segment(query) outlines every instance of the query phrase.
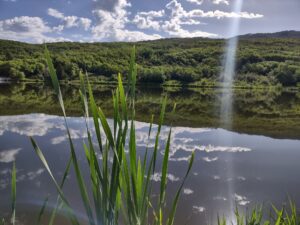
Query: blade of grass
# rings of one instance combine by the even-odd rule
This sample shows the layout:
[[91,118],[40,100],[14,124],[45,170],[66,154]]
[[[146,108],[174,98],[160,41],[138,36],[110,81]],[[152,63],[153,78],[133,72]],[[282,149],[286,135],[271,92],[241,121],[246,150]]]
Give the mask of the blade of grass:
[[79,223],[65,196],[64,194],[53,175],[47,162],[42,152],[36,143],[33,138],[30,137],[32,144],[37,155],[40,159],[47,171],[55,185],[58,192],[67,209],[67,211],[71,220],[72,224],[80,225],[79,224]]
[[176,211],[179,198],[181,192],[187,178],[190,172],[194,161],[195,154],[193,151],[189,162],[189,163],[187,171],[181,184],[176,194],[172,204],[171,207],[171,211],[170,213],[167,221],[167,225],[173,225]]
[[11,179],[11,190],[12,206],[12,212],[11,221],[13,225],[15,225],[16,221],[16,166],[14,161],[13,164]]
[[47,196],[43,202],[41,210],[39,211],[37,223],[39,225],[41,224],[41,221],[46,208],[47,206],[47,202],[48,204],[49,197]]

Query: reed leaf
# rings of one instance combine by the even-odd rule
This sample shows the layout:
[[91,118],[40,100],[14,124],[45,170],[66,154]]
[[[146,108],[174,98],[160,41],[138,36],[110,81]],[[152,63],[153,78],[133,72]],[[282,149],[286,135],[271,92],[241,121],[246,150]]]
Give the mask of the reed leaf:
[[14,161],[13,165],[11,179],[11,190],[12,206],[12,212],[11,221],[13,225],[15,225],[16,221],[16,165]]

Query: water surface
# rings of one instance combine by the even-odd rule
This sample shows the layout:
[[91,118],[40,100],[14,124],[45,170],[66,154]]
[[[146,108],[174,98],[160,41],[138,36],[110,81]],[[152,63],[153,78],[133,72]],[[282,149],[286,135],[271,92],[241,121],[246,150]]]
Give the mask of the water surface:
[[[258,203],[273,203],[279,205],[290,196],[299,204],[300,196],[298,189],[300,182],[299,120],[300,116],[300,97],[297,92],[272,90],[235,90],[233,96],[233,125],[231,130],[225,130],[219,119],[219,110],[221,95],[220,90],[208,89],[180,90],[143,87],[138,89],[137,106],[137,119],[136,123],[138,152],[142,155],[147,143],[150,115],[158,113],[161,96],[167,93],[169,97],[168,108],[169,112],[174,102],[177,102],[177,112],[172,118],[168,113],[166,122],[162,129],[159,159],[159,165],[163,156],[163,148],[172,121],[174,126],[173,130],[169,174],[169,197],[173,196],[186,170],[190,153],[195,150],[196,156],[194,165],[180,201],[175,225],[186,224],[194,225],[214,221],[218,213],[230,215],[228,211],[231,201],[242,209],[246,209]],[[32,225],[36,220],[35,216],[45,197],[49,194],[49,207],[54,205],[56,197],[55,188],[34,151],[28,137],[33,136],[43,151],[56,177],[60,180],[70,153],[68,146],[64,124],[55,96],[50,87],[39,85],[21,85],[0,85],[0,211],[8,215],[10,208],[10,170],[13,161],[17,160],[17,196],[19,220]],[[78,103],[77,88],[73,86],[63,87],[70,128],[84,175],[88,178],[88,170],[82,144],[86,137],[84,123]],[[80,199],[72,171],[64,190],[80,216],[82,208]],[[111,116],[111,87],[96,87],[95,93],[99,105],[103,107],[107,117]],[[160,178],[158,170],[153,179],[157,185]],[[154,126],[150,146],[153,142],[156,126]],[[66,224],[59,220],[57,224]]]

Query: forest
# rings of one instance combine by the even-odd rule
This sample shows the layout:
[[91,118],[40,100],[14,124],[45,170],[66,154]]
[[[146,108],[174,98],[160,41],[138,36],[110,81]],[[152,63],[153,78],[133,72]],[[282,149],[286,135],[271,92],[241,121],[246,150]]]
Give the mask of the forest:
[[[60,80],[73,81],[78,80],[79,71],[87,72],[91,80],[95,82],[116,82],[118,72],[126,76],[128,68],[131,47],[135,45],[137,50],[138,82],[143,83],[156,83],[168,85],[217,86],[220,76],[226,43],[225,39],[185,38],[175,38],[173,39],[164,39],[153,41],[146,41],[134,43],[82,43],[68,42],[47,44]],[[240,39],[238,48],[235,81],[235,85],[240,86],[254,85],[259,86],[300,86],[300,39],[291,37],[249,37],[245,36]],[[0,40],[0,77],[8,77],[14,80],[38,81],[50,79],[46,71],[46,64],[43,54],[44,44],[31,44],[5,40]]]

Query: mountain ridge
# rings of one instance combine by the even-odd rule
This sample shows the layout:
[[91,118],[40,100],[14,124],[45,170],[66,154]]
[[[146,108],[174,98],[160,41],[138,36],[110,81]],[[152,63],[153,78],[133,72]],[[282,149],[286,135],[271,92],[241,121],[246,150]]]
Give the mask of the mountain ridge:
[[[268,33],[251,33],[235,36],[241,39],[247,39],[268,38],[300,38],[300,31],[294,30],[287,30],[283,31]],[[118,41],[112,42],[79,42],[75,41],[59,42],[50,42],[53,43],[78,43],[87,44],[92,43],[90,44],[97,43],[132,43],[153,42],[159,41],[178,40],[200,40],[198,39],[207,40],[225,40],[228,38],[215,38],[195,37],[187,37],[183,38],[179,37],[172,37],[168,38],[164,38],[153,40],[146,40],[134,42],[122,42]],[[0,39],[0,42],[7,41],[18,43],[33,44],[40,45],[40,43],[33,43],[18,41],[6,39]]]

